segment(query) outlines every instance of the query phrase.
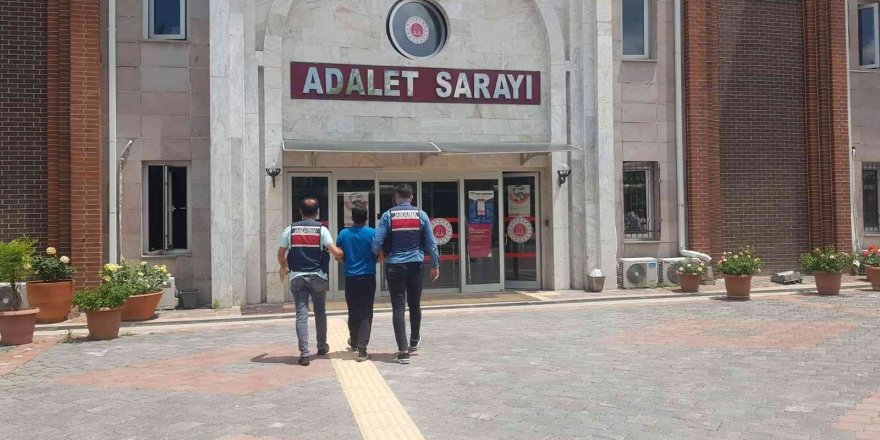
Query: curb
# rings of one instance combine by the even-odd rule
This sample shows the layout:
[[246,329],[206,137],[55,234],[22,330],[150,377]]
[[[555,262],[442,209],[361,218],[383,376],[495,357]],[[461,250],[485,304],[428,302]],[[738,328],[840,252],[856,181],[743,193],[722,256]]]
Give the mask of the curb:
[[[610,303],[656,299],[697,298],[711,297],[725,295],[723,291],[707,293],[680,293],[635,295],[600,297],[569,298],[545,300],[517,301],[486,303],[456,304],[423,306],[422,311],[435,310],[452,310],[498,308],[517,306],[531,306],[584,303]],[[254,322],[275,320],[295,317],[295,313],[278,313],[274,314],[241,315],[199,318],[187,318],[161,321],[157,320],[136,322],[121,322],[121,328],[144,327],[157,327],[179,325],[206,324],[238,322]],[[769,294],[793,294],[815,290],[815,286],[799,286],[795,287],[753,289],[750,293],[765,296]],[[37,333],[68,330],[83,330],[88,328],[85,323],[38,324],[35,329]],[[842,289],[857,289],[870,287],[870,283],[854,283],[842,286]],[[347,315],[347,311],[343,310],[327,311],[327,316],[342,316]],[[386,307],[374,309],[374,314],[390,313],[393,309]]]

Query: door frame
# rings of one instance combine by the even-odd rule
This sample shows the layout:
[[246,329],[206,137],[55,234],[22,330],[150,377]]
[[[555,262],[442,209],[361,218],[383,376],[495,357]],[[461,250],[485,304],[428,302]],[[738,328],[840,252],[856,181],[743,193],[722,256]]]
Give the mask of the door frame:
[[[502,184],[503,186],[505,177],[530,177],[534,178],[535,184],[535,189],[532,196],[535,200],[534,225],[534,229],[536,236],[536,257],[535,261],[536,267],[536,281],[509,281],[504,278],[504,285],[505,289],[533,290],[541,290],[542,286],[542,272],[543,260],[542,239],[544,234],[541,231],[541,225],[540,221],[541,215],[541,193],[540,172],[511,172],[509,173],[502,173]],[[502,232],[506,233],[506,229]]]

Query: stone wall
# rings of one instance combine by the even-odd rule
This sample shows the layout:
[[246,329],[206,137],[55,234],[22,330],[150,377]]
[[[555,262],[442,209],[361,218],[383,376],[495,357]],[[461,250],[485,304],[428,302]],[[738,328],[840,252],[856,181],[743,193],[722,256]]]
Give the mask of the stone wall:
[[[188,0],[186,40],[147,40],[143,28],[144,1],[140,0],[118,0],[117,5],[117,108],[118,132],[117,143],[120,154],[129,140],[134,141],[125,159],[121,175],[120,198],[120,256],[126,259],[148,261],[155,264],[165,264],[174,276],[178,288],[194,288],[200,291],[199,301],[203,304],[211,304],[210,165],[209,33],[209,0]],[[188,165],[190,223],[189,250],[175,255],[147,255],[145,249],[144,192],[146,164]]]
[[[395,2],[390,0],[371,2],[348,0],[331,0],[318,3],[294,1],[287,20],[283,48],[283,61],[322,62],[377,65],[516,70],[538,70],[542,72],[542,102],[541,106],[332,101],[283,99],[283,133],[286,138],[407,141],[411,140],[489,142],[545,142],[550,140],[549,100],[550,88],[548,45],[540,13],[534,0],[498,0],[490,2],[440,2],[448,17],[449,37],[446,45],[437,55],[425,60],[411,60],[399,54],[392,46],[385,31],[387,14]],[[284,68],[283,90],[290,90],[289,68]]]

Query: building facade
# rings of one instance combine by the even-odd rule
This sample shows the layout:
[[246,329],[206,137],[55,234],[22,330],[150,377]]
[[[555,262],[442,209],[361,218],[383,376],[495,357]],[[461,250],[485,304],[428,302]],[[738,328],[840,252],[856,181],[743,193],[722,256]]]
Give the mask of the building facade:
[[[3,3],[0,22],[27,22],[33,30],[0,40],[27,49],[25,56],[0,51],[18,71],[1,70],[0,109],[17,118],[1,118],[0,239],[27,233],[84,257],[83,282],[89,282],[115,242],[119,257],[167,264],[179,288],[198,288],[202,304],[242,305],[289,300],[274,257],[280,232],[295,218],[298,200],[313,195],[322,202],[321,219],[335,233],[348,225],[347,211],[356,204],[368,205],[372,219],[389,207],[394,184],[412,183],[418,205],[431,216],[441,249],[441,280],[429,286],[437,292],[584,288],[586,274],[597,267],[612,278],[622,257],[677,257],[684,248],[718,257],[722,251],[752,244],[772,269],[796,267],[798,254],[824,244],[852,250],[880,241],[878,182],[880,166],[877,6],[870,1],[787,0],[783,1],[651,0],[401,0],[304,2],[297,0],[117,0],[112,18],[108,2],[82,0],[66,6],[47,1]],[[83,10],[101,16],[100,25],[73,26]],[[337,295],[344,285],[335,266],[330,289]],[[116,161],[108,162],[109,133],[115,132]],[[117,49],[115,67],[108,63],[111,36]],[[107,222],[115,205],[117,226]]]

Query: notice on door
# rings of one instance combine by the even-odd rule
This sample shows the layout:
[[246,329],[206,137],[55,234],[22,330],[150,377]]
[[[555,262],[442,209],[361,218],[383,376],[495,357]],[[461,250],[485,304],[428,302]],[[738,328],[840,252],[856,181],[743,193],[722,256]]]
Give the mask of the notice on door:
[[495,220],[495,195],[494,191],[468,191],[468,208],[467,245],[469,258],[492,258],[492,245],[493,223]]
[[514,217],[531,216],[531,187],[528,185],[508,185],[508,212],[509,216]]
[[369,192],[343,192],[344,208],[344,226],[348,227],[354,224],[351,213],[352,209],[356,207],[361,207],[365,209],[369,212]]

